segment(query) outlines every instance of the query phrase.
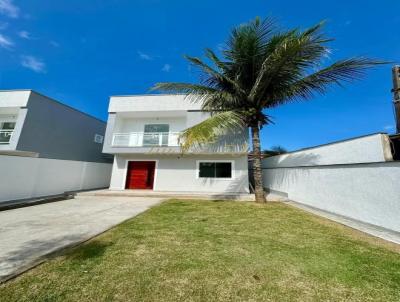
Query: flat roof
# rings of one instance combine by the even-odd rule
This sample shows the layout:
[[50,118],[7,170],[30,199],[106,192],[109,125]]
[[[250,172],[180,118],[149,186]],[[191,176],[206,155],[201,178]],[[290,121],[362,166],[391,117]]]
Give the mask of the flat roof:
[[110,96],[110,98],[117,97],[138,97],[155,96],[185,96],[188,94],[180,93],[170,93],[172,94],[164,93],[144,93],[146,94],[141,94],[123,95],[114,95]]
[[53,98],[36,91],[32,89],[12,89],[8,90],[0,90],[0,94],[2,92],[21,92],[28,91],[35,94],[46,98],[63,106],[73,110],[87,116],[91,118],[99,121],[103,123],[105,123],[107,122],[103,120],[85,112],[75,108],[69,105],[57,100]]
[[112,113],[119,112],[145,112],[168,111],[196,111],[201,110],[202,104],[188,98],[186,94],[143,94],[139,95],[133,95],[111,96],[109,104],[108,112]]

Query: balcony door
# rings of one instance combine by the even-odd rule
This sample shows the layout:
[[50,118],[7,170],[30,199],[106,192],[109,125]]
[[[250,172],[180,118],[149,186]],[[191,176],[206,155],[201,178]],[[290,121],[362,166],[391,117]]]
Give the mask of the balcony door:
[[144,127],[143,146],[147,147],[156,146],[168,146],[169,126],[169,124],[146,124]]

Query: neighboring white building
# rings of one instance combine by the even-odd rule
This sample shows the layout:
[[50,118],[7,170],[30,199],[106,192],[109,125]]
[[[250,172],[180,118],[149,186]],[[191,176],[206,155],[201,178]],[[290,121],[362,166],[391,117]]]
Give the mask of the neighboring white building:
[[201,104],[191,102],[182,95],[142,95],[138,96],[115,96],[110,99],[108,119],[103,152],[115,155],[110,188],[114,190],[135,189],[147,189],[156,191],[214,193],[249,193],[247,156],[248,148],[248,132],[244,130],[219,139],[216,143],[200,148],[193,148],[183,154],[178,141],[180,132],[208,118],[210,113],[201,111]]
[[108,187],[110,180],[112,157],[102,153],[102,145],[106,126],[105,122],[95,118],[43,95],[30,90],[9,90],[0,92],[0,171],[0,202],[5,201],[59,194],[70,191]]

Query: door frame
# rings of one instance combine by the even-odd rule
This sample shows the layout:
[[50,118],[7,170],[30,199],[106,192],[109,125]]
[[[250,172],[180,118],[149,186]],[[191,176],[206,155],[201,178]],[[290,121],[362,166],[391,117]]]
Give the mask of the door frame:
[[153,187],[152,191],[156,191],[157,177],[158,168],[158,164],[159,160],[155,159],[142,159],[134,160],[136,159],[132,159],[130,160],[126,160],[125,163],[125,170],[123,184],[123,188],[124,190],[128,190],[126,187],[127,178],[129,162],[155,162],[154,177],[153,183]]

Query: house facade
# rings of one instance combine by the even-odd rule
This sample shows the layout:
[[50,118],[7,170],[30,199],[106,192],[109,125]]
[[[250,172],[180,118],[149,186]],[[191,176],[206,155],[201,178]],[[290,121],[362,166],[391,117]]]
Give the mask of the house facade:
[[5,172],[0,174],[0,202],[30,198],[42,197],[61,194],[65,192],[108,187],[110,179],[113,156],[102,153],[102,147],[106,126],[105,122],[84,113],[31,90],[9,90],[0,92],[0,170]]
[[248,150],[248,132],[243,129],[231,131],[232,133],[220,138],[215,142],[206,146],[194,147],[183,153],[179,144],[179,136],[182,131],[207,119],[211,115],[201,110],[201,104],[192,102],[182,95],[142,95],[138,96],[115,96],[110,98],[109,112],[103,152],[115,155],[110,186],[110,190],[143,189],[168,192],[229,193],[249,193],[247,154]]

